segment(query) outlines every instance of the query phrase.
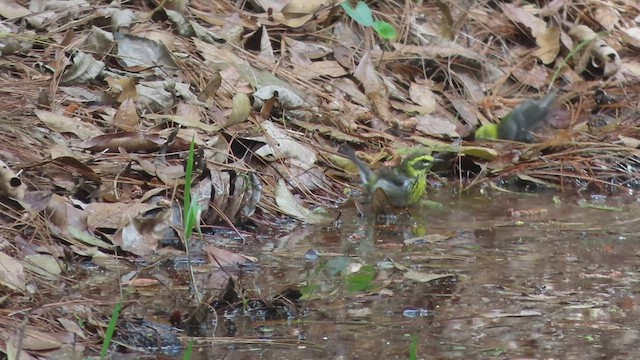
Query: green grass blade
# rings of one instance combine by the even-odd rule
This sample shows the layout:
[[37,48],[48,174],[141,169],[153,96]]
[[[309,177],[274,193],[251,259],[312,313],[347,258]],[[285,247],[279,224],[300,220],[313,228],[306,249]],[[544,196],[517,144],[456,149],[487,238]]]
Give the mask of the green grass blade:
[[122,300],[115,304],[107,329],[105,333],[105,337],[103,341],[103,345],[101,350],[100,357],[101,359],[105,359],[115,330],[117,321],[120,313],[122,309]]
[[194,339],[191,339],[188,343],[188,344],[183,356],[183,360],[190,360],[192,356],[193,349],[194,343]]
[[189,238],[192,232],[193,224],[196,220],[192,217],[191,194],[191,186],[193,175],[193,169],[195,153],[195,143],[193,139],[192,139],[189,150],[185,175],[184,199],[183,210],[183,223],[185,235],[185,239]]
[[417,335],[413,334],[412,336],[411,334],[411,341],[410,346],[409,359],[411,360],[415,360],[417,359],[418,351],[418,346]]

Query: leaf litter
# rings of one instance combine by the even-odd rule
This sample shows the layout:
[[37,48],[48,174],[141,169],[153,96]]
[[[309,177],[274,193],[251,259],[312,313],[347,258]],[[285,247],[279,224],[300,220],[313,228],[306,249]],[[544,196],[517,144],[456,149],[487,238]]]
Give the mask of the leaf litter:
[[[578,4],[569,2],[491,5],[480,1],[464,9],[455,1],[400,4],[392,1],[372,4],[354,3],[349,17],[336,0],[274,2],[259,0],[254,2],[185,2],[137,3],[126,9],[110,4],[44,2],[34,6],[10,1],[0,5],[0,66],[4,70],[0,90],[0,190],[2,209],[1,287],[22,300],[10,306],[35,306],[35,293],[55,304],[57,292],[46,293],[46,282],[68,289],[82,279],[69,277],[82,261],[121,256],[149,265],[182,254],[187,243],[200,251],[197,261],[220,267],[249,263],[239,243],[260,234],[279,234],[297,226],[291,219],[312,224],[329,224],[337,215],[326,212],[344,201],[349,175],[336,150],[342,141],[358,145],[377,167],[408,147],[425,146],[447,159],[445,168],[435,169],[439,183],[464,188],[513,184],[518,179],[528,186],[603,192],[638,189],[638,100],[630,95],[638,92],[640,67],[631,54],[639,48],[638,28],[633,20],[640,12],[634,1]],[[108,316],[97,307],[104,299],[92,299],[73,311],[75,299],[47,315],[57,323],[32,318],[26,327],[10,316],[2,327],[6,352],[32,356],[70,344],[69,334],[82,334],[89,355],[102,331],[81,331],[68,320],[78,318],[102,330]],[[536,144],[473,142],[472,135],[479,125],[496,122],[525,99],[543,95],[551,86],[563,90],[560,103]],[[191,198],[198,202],[202,238],[181,239],[186,156],[191,140],[198,146]],[[34,326],[61,337],[52,343],[47,336],[30,337]],[[383,40],[377,36],[390,26],[399,31],[399,38]],[[234,300],[260,299],[260,307],[268,303],[264,297],[244,294]],[[13,238],[27,239],[37,247],[15,246]],[[409,270],[412,278],[429,281],[421,271]],[[425,238],[429,243],[450,241],[450,236]],[[514,214],[546,213],[535,208]],[[598,92],[607,94],[608,102],[599,101]],[[211,291],[212,300],[223,296]]]

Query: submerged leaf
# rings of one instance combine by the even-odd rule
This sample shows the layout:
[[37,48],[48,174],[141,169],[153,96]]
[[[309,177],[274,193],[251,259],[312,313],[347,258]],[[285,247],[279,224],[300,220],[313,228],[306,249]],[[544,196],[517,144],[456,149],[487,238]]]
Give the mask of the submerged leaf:
[[424,283],[446,278],[455,278],[455,275],[451,274],[443,274],[425,273],[410,269],[402,274],[406,279]]

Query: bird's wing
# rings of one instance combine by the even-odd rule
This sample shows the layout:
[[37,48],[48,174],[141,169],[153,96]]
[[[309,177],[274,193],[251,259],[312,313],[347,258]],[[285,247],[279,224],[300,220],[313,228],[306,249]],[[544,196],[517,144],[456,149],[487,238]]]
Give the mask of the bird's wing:
[[360,175],[362,183],[366,184],[370,182],[375,181],[376,176],[368,165],[358,158],[354,149],[346,144],[344,144],[339,147],[338,151],[345,156],[355,164],[356,164],[359,170]]
[[379,170],[379,174],[378,178],[387,180],[388,182],[392,184],[400,187],[404,185],[408,178],[407,176],[400,173],[397,169],[388,167],[384,167]]

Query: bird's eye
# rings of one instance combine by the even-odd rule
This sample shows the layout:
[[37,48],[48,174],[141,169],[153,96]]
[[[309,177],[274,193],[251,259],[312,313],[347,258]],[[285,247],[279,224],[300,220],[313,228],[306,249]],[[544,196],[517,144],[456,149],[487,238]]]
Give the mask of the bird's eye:
[[415,167],[418,169],[422,169],[426,168],[430,166],[432,162],[430,160],[424,159],[419,161],[415,164]]

